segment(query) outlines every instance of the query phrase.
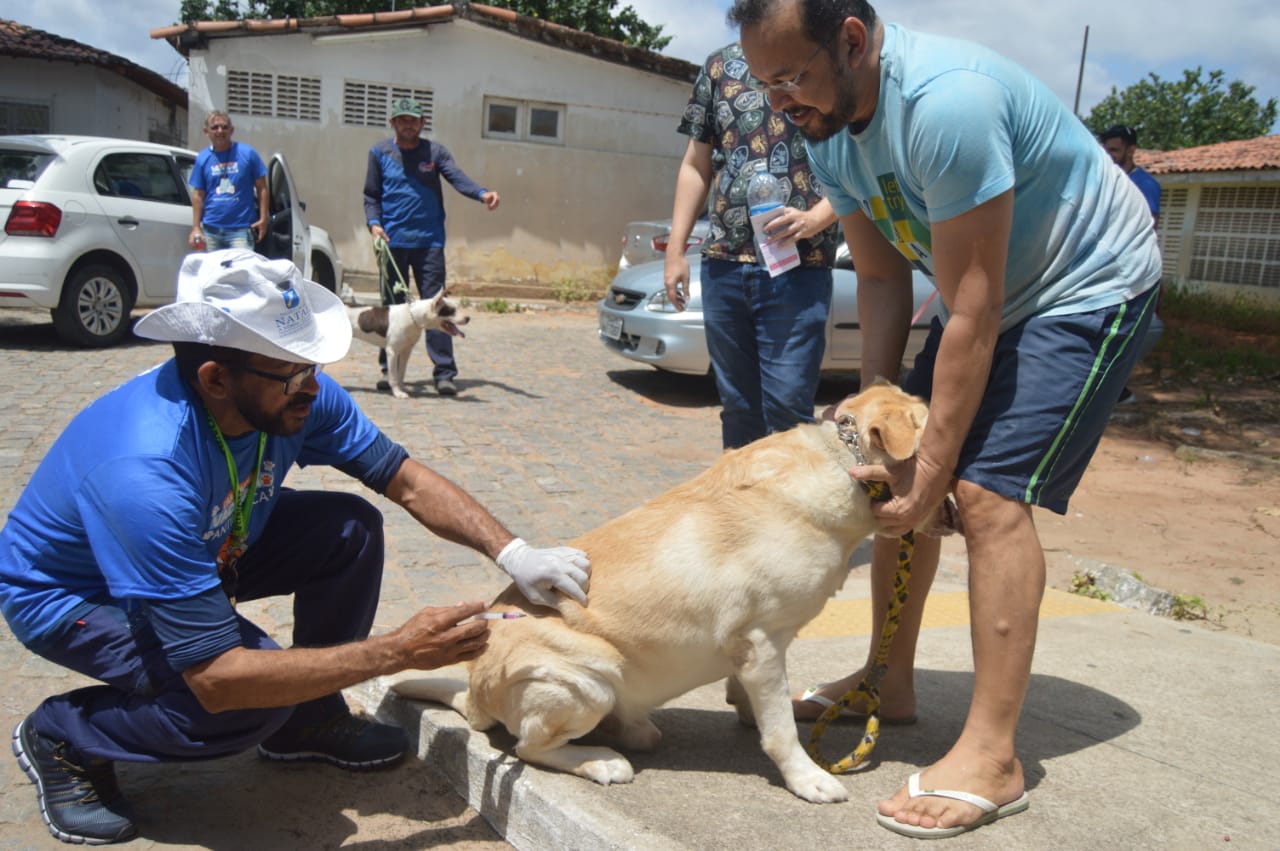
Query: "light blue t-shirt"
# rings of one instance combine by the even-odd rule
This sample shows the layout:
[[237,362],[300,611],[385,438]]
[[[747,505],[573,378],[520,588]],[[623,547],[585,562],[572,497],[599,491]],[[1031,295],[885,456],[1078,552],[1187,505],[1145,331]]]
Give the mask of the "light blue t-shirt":
[[[101,603],[188,598],[218,586],[216,559],[232,525],[232,490],[227,461],[215,438],[199,400],[170,360],[101,397],[74,418],[43,459],[0,532],[0,609],[17,639],[25,644],[65,628],[68,620]],[[381,434],[340,386],[323,374],[316,374],[321,389],[301,432],[290,436],[268,435],[250,521],[248,541],[250,548],[268,522],[287,472],[293,465],[338,464],[354,459]],[[258,432],[227,439],[243,491],[248,487],[257,460]]]
[[884,28],[879,99],[873,121],[857,136],[844,132],[810,146],[810,165],[840,217],[860,208],[911,263],[934,279],[930,223],[952,219],[1013,188],[1014,204],[1001,332],[1033,315],[1059,315],[1090,311],[1124,302],[1154,286],[1160,275],[1160,260],[1150,213],[1141,193],[1113,162],[1087,129],[1049,89],[1016,64],[977,44],[911,32],[891,23]]

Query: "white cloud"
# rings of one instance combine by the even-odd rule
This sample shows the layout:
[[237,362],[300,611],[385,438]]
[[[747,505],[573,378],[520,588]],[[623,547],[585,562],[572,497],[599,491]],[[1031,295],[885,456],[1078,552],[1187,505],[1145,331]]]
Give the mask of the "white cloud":
[[[1051,87],[1069,107],[1074,103],[1085,27],[1089,27],[1088,50],[1081,88],[1080,109],[1085,114],[1115,86],[1121,90],[1155,72],[1164,80],[1180,79],[1182,69],[1224,69],[1227,80],[1240,80],[1255,87],[1254,96],[1261,102],[1280,97],[1280,65],[1275,58],[1280,38],[1280,4],[1272,0],[1225,0],[1216,4],[1193,0],[1078,0],[1074,3],[1028,3],[1023,0],[988,0],[982,3],[957,3],[952,0],[888,0],[874,4],[882,19],[920,30],[983,43],[1021,64]],[[665,34],[675,36],[665,53],[698,63],[713,49],[736,38],[736,33],[724,26],[724,15],[730,0],[621,0],[651,23],[663,23]]]
[[[1280,39],[1280,4],[1272,0],[1222,0],[1216,4],[1193,0],[1078,0],[1074,3],[1028,3],[1023,0],[988,0],[982,3],[957,3],[952,0],[886,0],[875,5],[882,18],[924,31],[946,34],[983,43],[1022,64],[1051,87],[1070,106],[1074,100],[1084,29],[1090,27],[1080,106],[1084,114],[1115,87],[1122,89],[1155,72],[1165,79],[1178,79],[1185,68],[1224,69],[1227,80],[1240,80],[1255,87],[1258,101],[1280,97],[1280,63],[1274,59]],[[171,24],[179,16],[180,0],[130,0],[106,5],[98,0],[0,0],[0,16],[113,52],[185,85],[185,61],[169,44],[149,38],[149,30]],[[699,64],[713,50],[737,37],[723,20],[731,0],[621,0],[620,6],[631,5],[646,22],[664,25],[664,33],[674,38],[664,53]]]

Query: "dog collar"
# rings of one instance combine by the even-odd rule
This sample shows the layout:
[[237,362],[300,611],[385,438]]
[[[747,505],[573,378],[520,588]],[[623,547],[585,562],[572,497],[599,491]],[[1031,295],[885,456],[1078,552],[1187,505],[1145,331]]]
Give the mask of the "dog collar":
[[[850,414],[841,414],[836,419],[836,425],[838,437],[853,456],[855,463],[859,466],[864,466],[868,463],[860,444],[860,440],[855,418]],[[858,480],[858,482],[873,500],[888,500],[891,496],[886,482],[877,482]]]

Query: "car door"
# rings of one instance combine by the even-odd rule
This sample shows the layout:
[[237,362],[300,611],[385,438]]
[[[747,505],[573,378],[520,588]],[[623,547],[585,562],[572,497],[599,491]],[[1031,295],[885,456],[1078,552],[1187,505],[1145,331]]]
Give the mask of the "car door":
[[277,152],[273,155],[268,168],[269,209],[270,213],[268,232],[265,239],[258,243],[256,250],[267,257],[291,259],[307,279],[311,279],[310,256],[310,234],[305,215],[305,206],[299,197],[283,154]]
[[103,152],[93,170],[92,181],[103,215],[118,239],[122,250],[139,274],[137,302],[141,305],[171,301],[175,292],[177,271],[187,251],[187,238],[192,225],[190,199],[170,155],[159,152],[118,149]]

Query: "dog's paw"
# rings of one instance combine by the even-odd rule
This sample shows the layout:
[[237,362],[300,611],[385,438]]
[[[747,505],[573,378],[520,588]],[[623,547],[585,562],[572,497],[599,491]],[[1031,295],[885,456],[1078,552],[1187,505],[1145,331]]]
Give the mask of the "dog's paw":
[[634,779],[634,771],[630,763],[623,757],[619,755],[609,758],[595,759],[584,762],[579,765],[575,773],[601,785],[629,783]]
[[814,772],[805,772],[800,778],[788,778],[787,787],[797,796],[811,803],[834,803],[848,800],[849,794],[845,786],[834,776],[817,768]]
[[393,387],[391,392],[394,398],[399,399],[407,399],[411,397],[405,390],[398,388]]

